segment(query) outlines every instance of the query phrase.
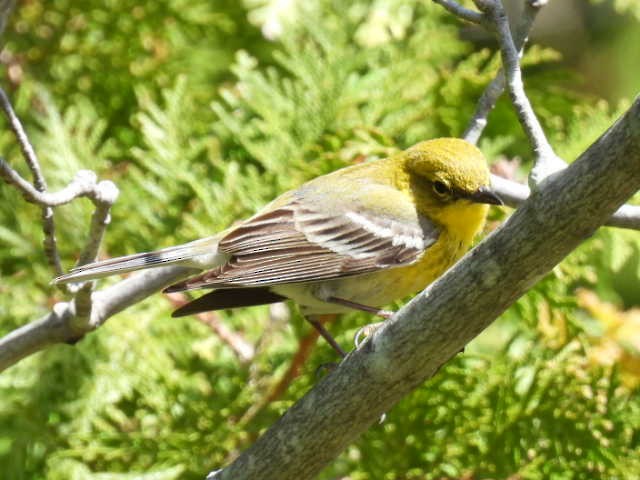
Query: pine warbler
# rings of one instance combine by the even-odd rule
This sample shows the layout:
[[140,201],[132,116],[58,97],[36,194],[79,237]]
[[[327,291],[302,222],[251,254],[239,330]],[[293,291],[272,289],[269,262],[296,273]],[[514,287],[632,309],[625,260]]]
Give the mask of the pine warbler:
[[311,180],[297,189],[281,195],[249,219],[214,236],[153,252],[136,254],[80,266],[54,281],[58,283],[82,281],[135,270],[171,264],[178,264],[206,271],[166,289],[176,291],[206,288],[211,291],[174,312],[174,317],[206,311],[264,304],[290,299],[298,303],[305,316],[340,312],[357,309],[388,316],[380,307],[424,288],[462,256],[484,223],[489,204],[501,205],[501,200],[490,188],[490,177],[485,159],[476,147],[461,139],[443,138],[423,142],[389,158],[351,166]]

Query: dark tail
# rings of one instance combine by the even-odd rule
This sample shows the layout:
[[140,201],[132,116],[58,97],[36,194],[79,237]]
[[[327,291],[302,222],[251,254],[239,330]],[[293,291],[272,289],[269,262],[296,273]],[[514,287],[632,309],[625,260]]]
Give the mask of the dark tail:
[[266,287],[258,287],[256,288],[238,288],[214,290],[200,297],[181,307],[172,313],[172,317],[179,317],[209,311],[235,308],[241,307],[261,305],[274,303],[286,300],[287,298],[272,292]]

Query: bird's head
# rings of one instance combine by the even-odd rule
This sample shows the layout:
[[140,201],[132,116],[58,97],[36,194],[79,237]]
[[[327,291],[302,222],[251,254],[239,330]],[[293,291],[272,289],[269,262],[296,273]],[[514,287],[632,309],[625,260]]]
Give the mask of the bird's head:
[[[488,208],[486,204],[501,205],[502,201],[491,189],[490,176],[486,160],[478,148],[466,141],[454,138],[440,138],[419,143],[406,151],[407,157],[406,169],[409,174],[410,187],[422,213],[445,227],[457,229],[466,236],[473,236],[483,223]],[[472,234],[466,230],[473,230]]]

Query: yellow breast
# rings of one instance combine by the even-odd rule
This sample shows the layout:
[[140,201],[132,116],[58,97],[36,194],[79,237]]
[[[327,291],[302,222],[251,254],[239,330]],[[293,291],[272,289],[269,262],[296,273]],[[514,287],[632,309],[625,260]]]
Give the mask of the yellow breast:
[[453,238],[447,234],[442,234],[436,243],[432,245],[418,261],[412,265],[384,270],[355,277],[349,277],[341,281],[341,289],[355,302],[373,306],[382,306],[417,292],[423,289],[441,275],[463,255],[468,247],[459,238]]

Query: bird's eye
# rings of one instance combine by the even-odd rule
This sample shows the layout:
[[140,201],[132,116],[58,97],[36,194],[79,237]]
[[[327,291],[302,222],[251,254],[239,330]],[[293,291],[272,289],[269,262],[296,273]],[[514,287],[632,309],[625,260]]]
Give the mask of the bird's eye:
[[433,189],[436,194],[441,197],[447,196],[450,192],[449,188],[444,182],[440,181],[434,181],[433,184]]

